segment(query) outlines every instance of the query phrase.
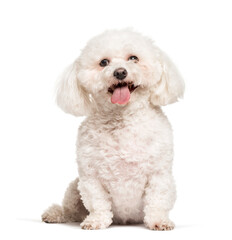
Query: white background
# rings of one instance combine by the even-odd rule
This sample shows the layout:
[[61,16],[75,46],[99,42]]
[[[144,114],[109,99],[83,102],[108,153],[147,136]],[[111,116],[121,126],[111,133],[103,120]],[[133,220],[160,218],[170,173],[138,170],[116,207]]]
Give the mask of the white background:
[[[109,239],[113,238],[182,239],[195,239],[216,238],[231,239],[231,201],[231,169],[232,165],[231,140],[232,68],[231,1],[173,1],[146,1],[120,1],[87,0],[79,1],[9,1],[0,2],[0,122],[0,185],[0,217],[1,239],[71,239],[90,238]],[[106,230],[92,231],[81,230],[78,224],[53,225],[40,222],[40,214],[53,202],[60,203],[68,183],[77,176],[77,167],[75,161],[75,145],[77,129],[82,119],[65,114],[54,104],[54,86],[57,78],[64,68],[76,58],[89,38],[107,29],[130,27],[154,39],[159,46],[167,52],[178,66],[186,82],[186,91],[184,100],[164,108],[173,126],[175,139],[174,175],[176,180],[178,195],[177,202],[170,216],[176,224],[176,230],[169,232],[160,232],[150,231],[141,226],[113,226]]]

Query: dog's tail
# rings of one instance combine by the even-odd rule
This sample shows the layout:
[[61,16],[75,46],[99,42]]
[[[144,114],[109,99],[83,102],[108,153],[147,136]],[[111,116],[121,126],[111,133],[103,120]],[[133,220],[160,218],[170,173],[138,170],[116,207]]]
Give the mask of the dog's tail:
[[55,204],[48,208],[42,215],[42,221],[46,222],[47,223],[55,223],[76,222],[81,222],[84,220],[88,213],[82,202],[80,194],[78,189],[77,188],[79,180],[78,177],[77,179],[71,182],[66,190],[62,205],[62,206]]

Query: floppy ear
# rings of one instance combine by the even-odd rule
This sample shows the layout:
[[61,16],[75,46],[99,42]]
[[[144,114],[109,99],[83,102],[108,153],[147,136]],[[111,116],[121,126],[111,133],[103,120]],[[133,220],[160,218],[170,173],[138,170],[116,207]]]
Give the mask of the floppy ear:
[[67,68],[59,80],[57,87],[57,90],[56,101],[58,105],[64,112],[69,113],[76,116],[84,116],[88,115],[91,111],[91,103],[89,95],[85,89],[81,86],[79,81],[77,77],[77,63],[75,62]]
[[152,89],[151,92],[151,97],[150,99],[153,104],[157,106],[162,106],[176,102],[179,98],[183,97],[184,89],[184,82],[180,74],[175,66],[172,62],[164,52],[160,51],[159,57],[159,61],[161,65],[162,71],[162,73],[160,79]]

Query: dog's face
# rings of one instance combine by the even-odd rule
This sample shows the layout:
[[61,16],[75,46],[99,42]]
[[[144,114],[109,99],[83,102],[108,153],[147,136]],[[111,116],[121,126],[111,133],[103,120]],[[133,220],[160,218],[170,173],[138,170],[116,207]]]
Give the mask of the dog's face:
[[146,96],[148,101],[156,105],[165,105],[175,101],[182,95],[184,87],[183,82],[177,71],[171,62],[161,50],[153,44],[151,40],[135,32],[126,30],[112,30],[104,33],[90,40],[78,59],[74,63],[66,72],[63,77],[59,86],[57,100],[59,105],[67,112],[77,115],[85,115],[91,112],[93,105],[100,107],[99,105],[114,104],[123,107],[135,101],[138,101]]

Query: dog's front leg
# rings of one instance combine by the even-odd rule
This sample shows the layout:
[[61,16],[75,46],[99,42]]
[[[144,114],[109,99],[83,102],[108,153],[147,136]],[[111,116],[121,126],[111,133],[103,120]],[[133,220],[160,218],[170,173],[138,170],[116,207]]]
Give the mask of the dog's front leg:
[[173,178],[171,173],[155,173],[151,178],[148,183],[146,190],[145,188],[144,209],[145,216],[144,218],[144,222],[147,227],[152,230],[172,230],[174,227],[174,223],[169,220],[169,212],[172,208],[174,204],[176,196],[175,186]]
[[78,186],[84,205],[89,212],[89,214],[81,224],[82,229],[100,229],[107,228],[112,222],[113,212],[112,214],[111,207],[111,203],[109,195],[105,190],[102,185],[97,178],[81,177],[83,178],[80,178],[79,186]]

